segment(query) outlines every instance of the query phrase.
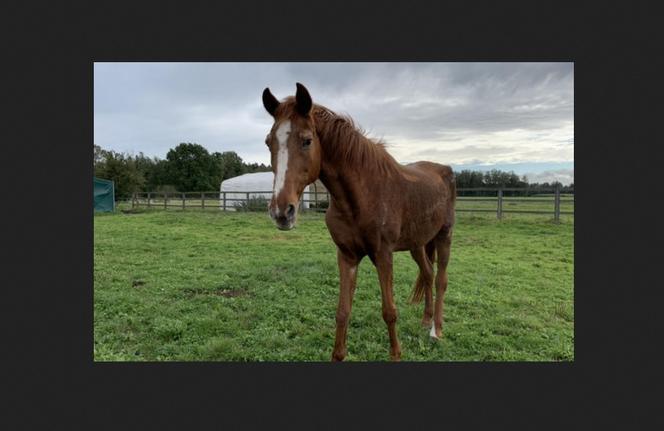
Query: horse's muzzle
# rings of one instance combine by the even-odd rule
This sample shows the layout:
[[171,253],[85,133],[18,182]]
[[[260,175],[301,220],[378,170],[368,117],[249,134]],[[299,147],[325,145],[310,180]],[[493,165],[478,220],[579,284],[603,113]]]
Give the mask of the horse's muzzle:
[[291,230],[294,226],[295,218],[296,214],[295,205],[289,204],[284,212],[277,215],[271,206],[269,209],[270,218],[271,217],[275,223],[278,229],[283,230]]

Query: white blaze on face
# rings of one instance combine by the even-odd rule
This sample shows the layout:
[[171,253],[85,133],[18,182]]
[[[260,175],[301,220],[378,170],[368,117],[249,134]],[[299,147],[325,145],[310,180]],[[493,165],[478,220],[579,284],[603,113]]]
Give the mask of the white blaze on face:
[[[291,121],[284,121],[279,126],[276,132],[276,136],[278,141],[278,150],[277,159],[276,174],[273,193],[276,198],[284,186],[286,173],[288,166],[288,139],[291,129]],[[278,207],[276,211],[279,211]]]

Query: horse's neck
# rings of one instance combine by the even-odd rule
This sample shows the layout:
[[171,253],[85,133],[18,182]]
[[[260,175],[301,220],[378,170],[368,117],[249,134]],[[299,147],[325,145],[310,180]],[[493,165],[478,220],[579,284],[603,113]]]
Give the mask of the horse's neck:
[[[399,177],[398,170],[396,163],[391,157],[383,158],[377,151],[370,151],[366,148],[356,150],[364,152],[361,157],[346,157],[343,151],[339,151],[339,146],[350,142],[338,142],[339,139],[357,139],[354,145],[369,145],[362,133],[353,127],[355,136],[348,136],[345,132],[340,134],[335,127],[339,119],[323,109],[317,117],[316,127],[322,149],[322,156],[320,178],[335,202],[338,209],[345,209],[349,211],[355,216],[365,208],[367,201],[371,200],[369,194],[373,195],[380,194],[382,189],[391,187],[393,180]],[[366,165],[374,163],[371,168]],[[372,161],[372,157],[380,157]]]
[[337,209],[352,216],[356,217],[363,207],[362,202],[366,201],[365,194],[367,193],[367,189],[363,182],[356,180],[356,174],[351,172],[347,169],[341,169],[323,161],[319,177],[321,181],[325,186],[334,202]]
[[[375,192],[379,184],[374,184],[375,178],[370,178],[363,170],[361,166],[357,166],[337,160],[330,159],[329,154],[332,152],[323,150],[323,155],[321,163],[321,169],[319,177],[335,202],[335,207],[339,210],[353,216],[357,217],[358,213],[362,211],[363,207],[363,203],[367,201],[367,193]],[[321,146],[330,145],[334,145],[334,142],[327,142],[324,137],[321,141]]]

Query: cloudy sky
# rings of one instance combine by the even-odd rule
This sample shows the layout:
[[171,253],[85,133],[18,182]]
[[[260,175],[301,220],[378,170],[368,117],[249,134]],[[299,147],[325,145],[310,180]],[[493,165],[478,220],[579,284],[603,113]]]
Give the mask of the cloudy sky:
[[196,142],[212,152],[235,151],[247,162],[270,163],[264,139],[272,124],[272,119],[262,106],[261,93],[267,86],[278,99],[294,94],[296,81],[308,87],[314,101],[340,113],[348,114],[373,137],[382,138],[393,156],[401,163],[429,160],[451,165],[456,169],[501,169],[527,175],[531,181],[550,181],[573,182],[574,114],[573,63],[94,63],[94,141],[103,148],[165,158],[167,151],[181,142]]

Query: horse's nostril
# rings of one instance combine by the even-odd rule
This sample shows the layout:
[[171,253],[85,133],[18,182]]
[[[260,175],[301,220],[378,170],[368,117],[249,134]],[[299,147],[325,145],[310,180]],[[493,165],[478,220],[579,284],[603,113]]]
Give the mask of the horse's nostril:
[[287,208],[287,212],[286,213],[289,218],[294,216],[295,210],[295,209],[294,205],[290,204],[289,204]]

